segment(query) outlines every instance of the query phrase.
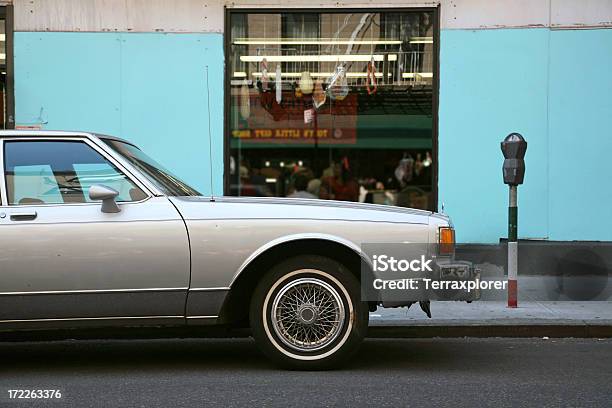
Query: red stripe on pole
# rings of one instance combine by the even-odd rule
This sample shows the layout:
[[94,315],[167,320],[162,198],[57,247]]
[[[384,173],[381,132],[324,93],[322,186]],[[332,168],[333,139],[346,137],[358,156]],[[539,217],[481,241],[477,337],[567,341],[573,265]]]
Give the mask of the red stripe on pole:
[[508,280],[508,307],[511,308],[517,308],[517,297],[518,289],[517,280]]

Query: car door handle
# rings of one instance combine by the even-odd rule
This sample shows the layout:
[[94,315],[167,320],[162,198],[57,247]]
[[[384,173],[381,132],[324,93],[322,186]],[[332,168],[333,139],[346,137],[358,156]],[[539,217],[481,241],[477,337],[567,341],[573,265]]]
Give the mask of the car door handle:
[[36,211],[32,211],[30,212],[18,212],[10,214],[10,219],[13,221],[23,221],[32,220],[36,218],[37,217],[37,213]]

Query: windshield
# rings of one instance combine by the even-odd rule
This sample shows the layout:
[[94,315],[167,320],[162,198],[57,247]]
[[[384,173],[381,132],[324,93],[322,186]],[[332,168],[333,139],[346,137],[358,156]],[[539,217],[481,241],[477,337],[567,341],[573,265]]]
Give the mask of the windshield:
[[115,140],[107,139],[103,139],[103,141],[137,168],[166,195],[171,196],[201,196],[199,192],[184,182],[136,147],[127,143]]

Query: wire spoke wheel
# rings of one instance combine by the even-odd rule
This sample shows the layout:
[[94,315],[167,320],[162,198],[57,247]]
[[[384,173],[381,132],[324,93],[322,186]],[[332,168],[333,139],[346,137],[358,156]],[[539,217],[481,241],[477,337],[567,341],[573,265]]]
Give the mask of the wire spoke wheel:
[[303,352],[315,351],[325,347],[333,342],[341,332],[345,321],[345,307],[340,296],[335,288],[323,280],[315,278],[302,278],[287,283],[275,296],[271,311],[271,321],[276,334],[284,344],[296,350]]

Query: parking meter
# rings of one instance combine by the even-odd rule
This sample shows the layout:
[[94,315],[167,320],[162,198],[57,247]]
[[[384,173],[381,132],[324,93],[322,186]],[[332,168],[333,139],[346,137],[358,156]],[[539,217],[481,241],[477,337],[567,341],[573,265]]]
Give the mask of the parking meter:
[[503,163],[503,173],[504,183],[509,185],[516,186],[522,184],[523,182],[525,170],[525,164],[524,159],[527,147],[527,143],[520,133],[510,133],[501,143],[501,149],[505,159]]
[[523,183],[525,168],[524,158],[527,147],[527,143],[523,137],[517,133],[510,133],[501,143],[501,149],[505,159],[502,166],[504,183],[509,185],[508,229],[508,308],[514,308],[518,307],[518,283],[517,279],[518,271],[518,211],[517,198],[518,190],[517,186]]

